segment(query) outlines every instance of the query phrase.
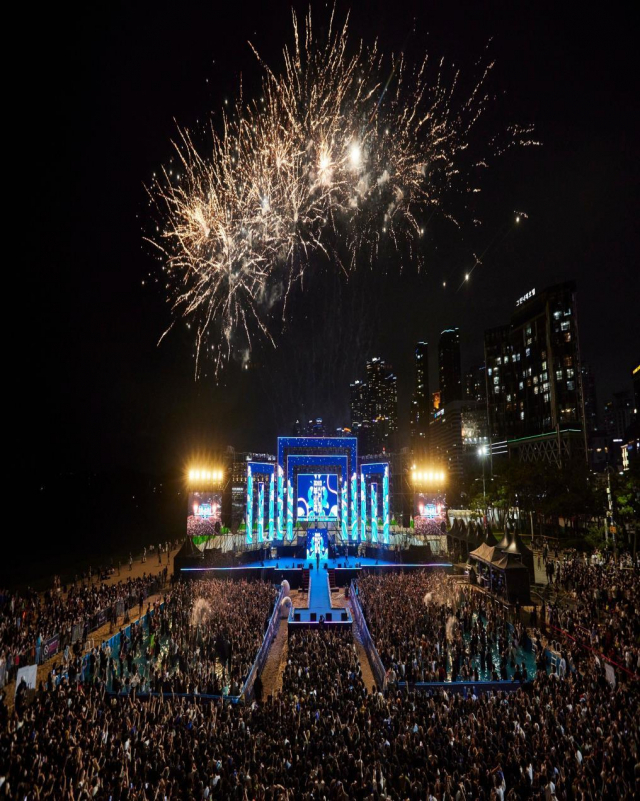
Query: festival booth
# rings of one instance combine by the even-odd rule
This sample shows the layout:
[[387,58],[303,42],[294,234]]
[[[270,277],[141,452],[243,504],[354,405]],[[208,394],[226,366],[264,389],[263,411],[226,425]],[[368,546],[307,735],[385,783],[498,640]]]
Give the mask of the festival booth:
[[510,536],[509,530],[505,527],[505,531],[502,538],[496,546],[500,551],[504,551],[509,545],[511,541]]
[[484,543],[468,555],[475,562],[474,567],[477,572],[477,585],[482,587],[510,602],[518,601],[522,604],[530,604],[530,590],[529,573],[527,567],[521,563],[515,555],[502,552],[495,546],[490,546]]
[[482,525],[477,521],[472,527],[468,529],[468,533],[469,551],[470,553],[482,544],[484,540],[484,531]]
[[490,547],[495,547],[499,544],[490,526],[487,526],[485,530],[482,533],[482,543]]
[[174,558],[174,571],[177,576],[182,568],[192,567],[203,564],[204,554],[196,545],[191,537],[187,537],[182,546]]
[[534,556],[532,551],[525,544],[522,540],[518,532],[514,529],[511,533],[511,541],[503,552],[507,554],[512,555],[520,560],[522,564],[527,567],[531,581],[535,580]]
[[463,520],[456,518],[450,531],[448,532],[447,537],[449,552],[454,554],[457,560],[461,561],[467,557],[469,550],[468,528]]

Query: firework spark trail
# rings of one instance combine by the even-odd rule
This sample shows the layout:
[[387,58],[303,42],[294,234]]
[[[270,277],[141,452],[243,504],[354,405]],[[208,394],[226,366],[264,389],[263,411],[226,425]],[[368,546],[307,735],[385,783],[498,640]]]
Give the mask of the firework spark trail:
[[[468,97],[458,102],[458,73],[448,82],[443,62],[435,69],[435,80],[430,83],[428,57],[411,69],[401,57],[391,57],[390,74],[376,43],[367,48],[362,41],[349,56],[348,21],[336,30],[333,15],[325,42],[314,37],[310,11],[301,32],[293,14],[294,48],[284,48],[284,69],[280,75],[272,71],[253,48],[263,72],[262,99],[244,104],[241,95],[232,114],[223,116],[222,131],[212,130],[212,146],[208,159],[201,158],[188,131],[181,131],[176,147],[181,165],[179,174],[164,170],[148,191],[164,219],[159,236],[152,241],[166,259],[167,283],[175,314],[196,323],[196,366],[203,347],[215,354],[216,370],[230,354],[233,335],[242,331],[251,345],[251,331],[257,330],[273,342],[269,329],[271,297],[284,295],[284,310],[291,285],[302,278],[312,253],[319,251],[335,259],[345,271],[355,266],[358,255],[373,261],[385,236],[399,249],[404,242],[413,255],[414,241],[423,233],[417,216],[436,208],[455,222],[442,201],[450,193],[477,191],[476,173],[487,165],[484,160],[464,162],[470,134],[490,99],[484,87],[493,64],[489,64]],[[492,141],[495,153],[513,144],[529,144],[527,129],[511,128],[508,143]],[[351,261],[342,265],[331,236],[339,233]]]

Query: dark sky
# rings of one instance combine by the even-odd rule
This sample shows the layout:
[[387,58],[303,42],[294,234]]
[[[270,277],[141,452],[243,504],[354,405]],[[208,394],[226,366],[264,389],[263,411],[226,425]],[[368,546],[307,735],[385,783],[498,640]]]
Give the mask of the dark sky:
[[[267,61],[278,68],[282,45],[292,38],[288,3],[123,3],[50,6],[25,20],[24,61],[12,76],[18,91],[18,153],[6,154],[20,166],[18,278],[29,276],[23,310],[26,332],[22,368],[25,450],[43,471],[68,466],[95,470],[124,466],[153,471],[184,463],[196,451],[233,443],[238,449],[275,449],[275,439],[299,413],[328,416],[335,422],[347,422],[348,385],[368,355],[386,356],[399,372],[400,412],[406,416],[411,389],[413,344],[423,338],[435,345],[441,329],[458,324],[462,333],[463,367],[481,361],[483,330],[507,321],[520,294],[566,279],[578,280],[582,354],[595,370],[600,400],[630,383],[630,371],[640,355],[638,252],[638,99],[636,47],[628,21],[614,13],[594,15],[576,3],[374,2],[337,5],[339,14],[351,6],[353,37],[379,38],[384,52],[404,50],[408,60],[420,58],[425,49],[471,74],[491,37],[490,54],[498,60],[490,84],[498,99],[488,119],[497,129],[513,122],[534,123],[543,147],[515,151],[490,166],[480,205],[483,229],[471,232],[433,225],[426,269],[419,275],[409,267],[400,276],[391,253],[372,271],[357,276],[345,287],[325,265],[316,279],[314,295],[291,305],[294,321],[278,337],[278,353],[257,346],[248,372],[233,363],[217,386],[210,372],[194,382],[193,342],[183,325],[156,346],[171,317],[154,278],[159,267],[141,236],[149,218],[143,185],[170,156],[176,122],[193,127],[236,94],[241,72],[246,92],[258,86],[259,70],[246,41],[251,38]],[[487,255],[463,289],[456,290],[476,251]],[[513,210],[526,211],[529,219],[513,230]],[[326,5],[313,4],[316,19],[322,21]],[[431,362],[432,388],[436,383],[435,358]]]

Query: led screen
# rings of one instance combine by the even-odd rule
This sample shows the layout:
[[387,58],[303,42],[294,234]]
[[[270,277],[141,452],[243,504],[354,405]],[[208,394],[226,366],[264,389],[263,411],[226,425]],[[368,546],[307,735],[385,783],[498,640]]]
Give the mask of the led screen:
[[221,507],[221,494],[212,492],[191,492],[189,498],[188,514],[187,523],[187,532],[188,536],[214,536],[216,523],[220,523]]
[[338,520],[338,474],[304,474],[300,473],[297,477],[297,519],[301,521]]
[[434,494],[429,495],[422,493],[416,493],[414,497],[414,515],[431,519],[441,519],[445,511],[445,506],[441,497]]

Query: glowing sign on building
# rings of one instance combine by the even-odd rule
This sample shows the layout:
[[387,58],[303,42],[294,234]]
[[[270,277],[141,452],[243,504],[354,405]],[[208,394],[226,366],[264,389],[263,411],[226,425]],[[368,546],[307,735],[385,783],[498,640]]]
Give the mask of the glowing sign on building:
[[535,296],[536,291],[534,287],[533,289],[532,289],[528,292],[517,300],[516,302],[516,306],[520,306],[521,305],[528,300]]

